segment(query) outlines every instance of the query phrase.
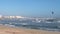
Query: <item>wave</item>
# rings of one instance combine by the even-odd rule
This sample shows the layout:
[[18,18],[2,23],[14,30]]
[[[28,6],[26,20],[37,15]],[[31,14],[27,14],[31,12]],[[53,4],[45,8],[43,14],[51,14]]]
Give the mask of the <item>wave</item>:
[[15,27],[15,25],[5,24],[4,25],[4,26]]

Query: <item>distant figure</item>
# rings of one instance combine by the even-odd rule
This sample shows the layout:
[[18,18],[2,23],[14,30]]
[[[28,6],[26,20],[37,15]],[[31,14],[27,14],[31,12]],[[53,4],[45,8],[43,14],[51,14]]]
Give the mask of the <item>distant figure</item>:
[[52,12],[52,16],[54,14],[53,10]]
[[53,17],[54,12],[52,10],[51,14],[52,12],[52,16],[50,17],[54,18]]

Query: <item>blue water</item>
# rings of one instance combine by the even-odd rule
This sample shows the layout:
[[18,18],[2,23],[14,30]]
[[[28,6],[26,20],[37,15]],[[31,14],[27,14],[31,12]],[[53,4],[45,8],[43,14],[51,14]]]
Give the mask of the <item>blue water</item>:
[[0,24],[6,25],[7,26],[11,25],[15,27],[21,27],[33,29],[39,29],[40,31],[40,29],[44,30],[55,31],[60,31],[60,23],[56,22],[52,23],[40,22],[41,23],[35,22],[28,21],[30,22],[22,21],[22,22],[17,20],[13,21],[14,20],[0,20]]

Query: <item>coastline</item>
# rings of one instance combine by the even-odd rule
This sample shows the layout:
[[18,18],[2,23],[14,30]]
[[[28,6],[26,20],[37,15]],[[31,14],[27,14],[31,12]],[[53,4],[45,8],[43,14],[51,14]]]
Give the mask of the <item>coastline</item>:
[[52,31],[38,30],[32,29],[21,28],[9,27],[2,25],[0,25],[0,34],[60,34],[60,32]]

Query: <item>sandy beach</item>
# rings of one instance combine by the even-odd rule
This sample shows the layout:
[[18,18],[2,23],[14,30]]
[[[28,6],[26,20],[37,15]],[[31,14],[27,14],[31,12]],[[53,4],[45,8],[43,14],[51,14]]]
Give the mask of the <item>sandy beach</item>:
[[60,32],[56,32],[50,31],[39,30],[29,29],[19,28],[15,28],[3,26],[0,25],[0,34],[60,34]]

